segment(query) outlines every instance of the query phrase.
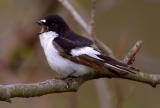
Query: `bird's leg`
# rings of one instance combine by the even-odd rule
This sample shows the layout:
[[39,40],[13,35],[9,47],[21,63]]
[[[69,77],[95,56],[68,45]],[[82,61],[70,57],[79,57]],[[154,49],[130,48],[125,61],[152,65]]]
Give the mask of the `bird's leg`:
[[59,79],[60,79],[66,82],[67,84],[67,88],[69,88],[70,87],[72,82],[76,79],[80,77],[72,75],[76,72],[75,71],[73,72],[67,76],[60,76],[56,78]]

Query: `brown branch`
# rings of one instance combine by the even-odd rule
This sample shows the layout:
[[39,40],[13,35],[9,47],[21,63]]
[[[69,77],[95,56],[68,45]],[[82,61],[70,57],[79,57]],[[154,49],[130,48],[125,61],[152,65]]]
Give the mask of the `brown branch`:
[[90,80],[98,78],[120,78],[127,79],[144,83],[149,84],[154,87],[156,87],[157,84],[160,84],[160,75],[144,74],[146,73],[141,72],[134,74],[130,73],[125,75],[120,75],[118,76],[112,73],[108,72],[104,73],[100,72],[94,72],[96,73],[91,73],[81,77],[77,78],[71,78],[73,79],[67,78],[69,79],[63,80],[53,79],[42,82],[29,84],[16,84],[4,85],[0,85],[0,100],[2,101],[11,102],[10,98],[18,97],[27,98],[32,97],[36,97],[52,93],[70,92],[73,92],[78,90],[78,89],[81,85],[82,84],[87,81]]
[[71,14],[74,18],[86,32],[88,33],[92,32],[90,30],[90,28],[86,22],[79,14],[76,10],[71,4],[68,0],[58,0],[70,13],[71,11]]
[[91,0],[91,12],[90,25],[90,35],[88,36],[92,37],[92,40],[95,41],[95,34],[96,36],[95,31],[95,16],[96,4],[96,0]]
[[123,60],[123,62],[130,65],[131,63],[132,65],[135,60],[135,57],[137,53],[138,53],[142,46],[142,41],[137,41],[135,45],[133,46],[129,52],[125,57]]
[[109,90],[109,85],[107,80],[103,78],[103,79],[96,80],[94,81],[97,95],[97,99],[99,104],[99,108],[112,108],[113,106],[112,100],[113,102],[112,98],[112,94],[110,88]]
[[27,98],[30,97],[34,97],[41,96],[46,94],[55,93],[71,91],[76,91],[79,86],[81,82],[82,81],[77,79],[74,81],[73,79],[72,82],[69,87],[66,81],[53,79],[52,80],[48,80],[43,82],[28,84],[16,84],[4,85],[0,85],[0,100],[2,101],[11,102],[10,98],[19,97]]

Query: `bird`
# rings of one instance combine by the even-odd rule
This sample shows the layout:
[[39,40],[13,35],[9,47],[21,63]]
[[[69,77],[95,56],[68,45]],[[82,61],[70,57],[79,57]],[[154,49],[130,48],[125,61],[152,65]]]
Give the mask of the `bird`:
[[54,14],[50,14],[36,21],[41,28],[39,35],[40,43],[44,51],[44,53],[48,62],[49,66],[57,73],[61,76],[65,78],[70,77],[79,77],[92,72],[106,72],[110,71],[114,73],[117,71],[121,71],[123,73],[134,73],[135,69],[131,66],[121,62],[115,59],[103,54],[103,53],[94,47],[94,42],[91,40],[74,32],[69,26],[66,22],[61,16]]

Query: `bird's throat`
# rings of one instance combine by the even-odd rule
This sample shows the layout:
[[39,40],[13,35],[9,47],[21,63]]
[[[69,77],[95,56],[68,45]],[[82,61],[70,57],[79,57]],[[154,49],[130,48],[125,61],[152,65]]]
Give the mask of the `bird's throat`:
[[48,32],[48,27],[44,25],[42,25],[41,28],[40,33],[39,31],[40,34],[46,32]]

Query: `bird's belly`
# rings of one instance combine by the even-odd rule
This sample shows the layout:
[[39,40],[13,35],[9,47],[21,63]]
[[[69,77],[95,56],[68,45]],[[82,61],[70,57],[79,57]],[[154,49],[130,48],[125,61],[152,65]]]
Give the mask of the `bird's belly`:
[[79,64],[77,64],[65,58],[61,57],[56,49],[53,45],[54,44],[49,44],[48,43],[47,48],[43,48],[45,49],[44,51],[47,58],[47,60],[51,68],[61,75],[64,76],[80,76],[89,72],[93,70],[92,69],[86,66]]

